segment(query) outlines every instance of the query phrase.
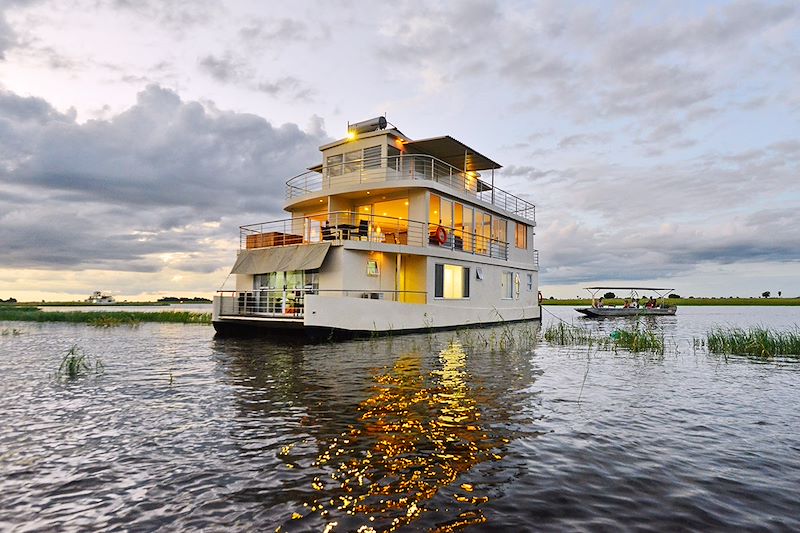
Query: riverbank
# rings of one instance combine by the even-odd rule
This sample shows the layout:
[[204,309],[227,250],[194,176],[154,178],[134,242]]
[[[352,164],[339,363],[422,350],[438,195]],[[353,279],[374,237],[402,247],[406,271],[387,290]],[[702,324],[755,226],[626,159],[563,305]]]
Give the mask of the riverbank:
[[211,324],[211,313],[200,313],[185,311],[127,312],[123,311],[94,311],[90,312],[78,311],[44,311],[32,306],[5,306],[0,306],[0,321],[56,322],[85,323],[99,326],[132,325],[143,322]]
[[[673,299],[666,299],[666,303],[671,306],[675,305],[680,306],[800,306],[800,298],[685,298]],[[542,305],[586,306],[591,305],[591,299],[546,299],[542,301]],[[620,298],[604,299],[605,305],[615,305],[620,306],[624,305],[624,300]]]

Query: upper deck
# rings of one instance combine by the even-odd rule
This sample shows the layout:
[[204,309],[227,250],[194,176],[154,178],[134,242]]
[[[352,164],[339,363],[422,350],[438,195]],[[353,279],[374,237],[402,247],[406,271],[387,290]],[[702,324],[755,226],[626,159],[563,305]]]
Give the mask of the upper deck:
[[464,144],[448,136],[412,141],[394,128],[389,130],[366,132],[358,136],[354,134],[347,138],[322,146],[323,163],[287,180],[287,208],[317,196],[350,193],[361,189],[418,186],[424,187],[429,183],[435,183],[438,189],[452,192],[523,219],[535,226],[535,205],[494,185],[494,174],[500,165]]

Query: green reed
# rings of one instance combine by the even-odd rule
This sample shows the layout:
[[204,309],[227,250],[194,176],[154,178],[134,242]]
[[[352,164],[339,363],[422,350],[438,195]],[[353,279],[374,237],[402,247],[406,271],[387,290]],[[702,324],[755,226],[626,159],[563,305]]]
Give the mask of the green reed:
[[786,331],[780,331],[760,326],[755,326],[747,329],[735,327],[718,327],[707,333],[705,340],[709,353],[743,355],[748,355],[767,358],[778,355],[800,356],[800,330],[796,326],[794,330]]
[[564,322],[559,322],[554,325],[549,325],[544,332],[544,339],[549,343],[563,346],[580,345],[590,345],[597,344],[602,340],[594,336],[589,329],[576,325],[568,324]]
[[559,322],[546,328],[543,335],[545,340],[551,344],[566,346],[585,346],[605,350],[613,350],[622,349],[636,353],[643,352],[661,355],[665,354],[665,343],[663,334],[651,327],[642,326],[638,321],[631,326],[618,328],[607,337],[594,334],[590,329],[581,326]]
[[92,312],[84,311],[43,311],[33,307],[0,307],[0,321],[68,322],[73,323],[86,323],[97,326],[106,327],[120,325],[133,325],[143,322],[182,323],[211,324],[211,313],[197,313],[186,311],[155,311],[145,312],[105,311]]
[[665,353],[665,343],[663,334],[649,327],[641,327],[638,322],[627,328],[620,328],[611,333],[611,338],[615,348],[622,348],[632,352],[644,352],[662,355]]
[[101,361],[88,355],[76,344],[67,351],[62,360],[56,375],[59,378],[65,378],[74,379],[82,375],[93,373],[97,374],[102,373],[104,367]]

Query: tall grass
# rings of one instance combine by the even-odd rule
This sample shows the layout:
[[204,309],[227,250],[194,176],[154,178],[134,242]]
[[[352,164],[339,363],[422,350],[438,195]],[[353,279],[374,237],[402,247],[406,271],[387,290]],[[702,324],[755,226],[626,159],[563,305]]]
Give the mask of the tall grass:
[[144,312],[104,311],[93,312],[83,311],[66,312],[62,311],[42,311],[34,307],[8,307],[2,306],[0,310],[0,321],[24,321],[86,323],[103,327],[119,325],[133,325],[143,322],[187,323],[206,324],[211,324],[211,313],[195,313],[187,311],[160,311]]
[[544,334],[544,339],[548,342],[555,345],[596,347],[597,349],[610,350],[624,349],[633,352],[643,352],[661,355],[665,354],[665,343],[663,334],[651,327],[646,327],[637,322],[632,325],[616,329],[608,337],[597,335],[587,328],[581,326],[568,324],[564,322],[559,322],[546,328]]
[[651,328],[645,327],[640,327],[638,320],[635,324],[628,328],[620,328],[611,333],[611,338],[616,348],[623,348],[631,352],[645,352],[660,355],[665,354],[665,343],[663,334]]
[[96,358],[91,358],[76,344],[71,347],[64,356],[62,360],[56,375],[59,378],[65,378],[74,379],[82,375],[92,373],[101,374],[105,366]]
[[551,344],[562,345],[588,345],[590,346],[599,342],[599,338],[595,337],[589,329],[580,326],[568,324],[564,322],[559,322],[554,325],[548,326],[544,333],[544,339]]
[[760,326],[755,326],[748,329],[733,327],[718,327],[707,333],[706,338],[709,353],[743,355],[748,355],[767,358],[778,355],[800,356],[800,330],[796,326],[794,330],[783,332]]

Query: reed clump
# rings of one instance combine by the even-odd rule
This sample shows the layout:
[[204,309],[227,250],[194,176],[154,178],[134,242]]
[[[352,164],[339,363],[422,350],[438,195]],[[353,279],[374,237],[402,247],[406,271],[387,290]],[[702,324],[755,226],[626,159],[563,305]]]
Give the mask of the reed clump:
[[747,329],[736,327],[718,327],[707,333],[705,342],[708,348],[709,353],[722,354],[745,355],[767,358],[775,356],[800,356],[800,330],[796,326],[794,330],[786,331],[780,331],[760,326],[755,326]]
[[56,375],[59,378],[66,378],[73,379],[90,373],[99,374],[103,372],[104,366],[100,360],[89,356],[76,344],[67,351],[62,360]]
[[638,322],[629,328],[620,328],[611,333],[610,337],[616,349],[617,348],[623,348],[631,352],[645,352],[660,355],[665,354],[665,344],[664,335],[650,328],[641,327]]
[[544,339],[549,343],[563,346],[586,345],[590,345],[601,344],[601,339],[594,336],[589,329],[576,325],[559,322],[547,327],[544,332]]
[[548,326],[544,333],[544,339],[551,344],[566,346],[580,346],[595,347],[602,350],[611,350],[624,349],[634,353],[639,353],[643,352],[661,355],[665,354],[665,342],[663,334],[651,328],[642,326],[638,321],[629,327],[622,327],[615,330],[607,337],[597,335],[587,328],[562,322]]

